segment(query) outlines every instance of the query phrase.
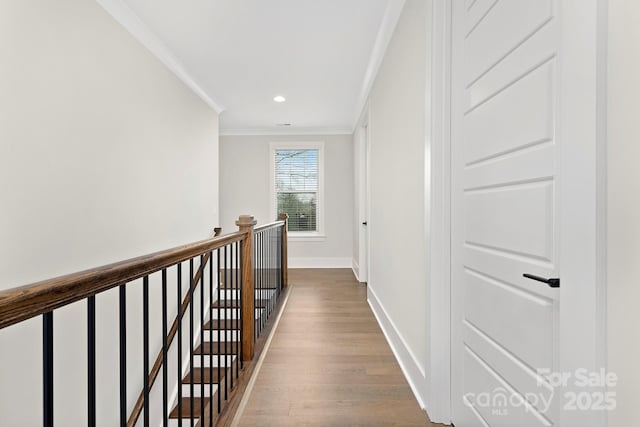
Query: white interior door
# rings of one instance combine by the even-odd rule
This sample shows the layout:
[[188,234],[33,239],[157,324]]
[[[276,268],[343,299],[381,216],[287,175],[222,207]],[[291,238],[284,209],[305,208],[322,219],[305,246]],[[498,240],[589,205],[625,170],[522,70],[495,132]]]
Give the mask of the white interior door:
[[359,153],[360,159],[360,180],[359,221],[359,278],[361,282],[368,282],[369,278],[369,226],[368,222],[369,214],[369,151],[369,132],[368,121],[366,121],[359,127],[359,133],[360,149]]
[[[571,407],[571,394],[585,392],[577,385],[576,370],[595,371],[602,361],[597,349],[603,340],[599,333],[598,268],[598,125],[598,68],[599,0],[454,0],[452,14],[452,418],[455,426],[602,426],[602,411]],[[522,277],[526,273],[545,278],[561,278],[560,287]],[[566,384],[560,384],[553,373],[568,375]]]

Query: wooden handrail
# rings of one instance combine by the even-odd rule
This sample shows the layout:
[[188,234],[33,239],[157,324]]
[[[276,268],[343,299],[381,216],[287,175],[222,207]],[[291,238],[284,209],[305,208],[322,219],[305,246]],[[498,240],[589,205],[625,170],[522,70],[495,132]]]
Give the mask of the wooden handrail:
[[247,231],[240,231],[223,236],[216,237],[115,263],[11,289],[0,291],[0,329],[20,322],[87,298],[123,284],[140,278],[237,241],[245,240],[248,236]]
[[262,231],[266,229],[274,228],[283,226],[285,223],[285,221],[279,220],[281,221],[277,221],[259,226],[253,228],[254,233]]

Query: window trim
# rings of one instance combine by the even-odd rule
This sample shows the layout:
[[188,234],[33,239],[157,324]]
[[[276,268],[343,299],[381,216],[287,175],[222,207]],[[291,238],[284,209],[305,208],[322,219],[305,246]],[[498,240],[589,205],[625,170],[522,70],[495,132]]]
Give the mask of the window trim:
[[317,232],[311,232],[289,231],[287,236],[293,241],[322,241],[326,239],[325,230],[325,210],[324,177],[325,172],[324,163],[324,141],[277,142],[270,142],[269,158],[270,182],[270,210],[272,218],[277,218],[277,201],[275,179],[275,158],[276,150],[287,149],[298,149],[302,150],[309,149],[314,149],[318,150],[318,180],[317,203],[318,209]]

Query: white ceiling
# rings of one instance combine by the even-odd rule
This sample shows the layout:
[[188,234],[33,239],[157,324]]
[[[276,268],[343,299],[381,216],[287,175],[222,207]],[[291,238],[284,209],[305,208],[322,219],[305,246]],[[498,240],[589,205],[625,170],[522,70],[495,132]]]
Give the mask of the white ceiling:
[[[273,132],[282,130],[276,123],[291,123],[292,127],[284,130],[288,133],[323,131],[332,132],[351,131],[366,93],[367,75],[371,81],[372,67],[377,67],[375,57],[381,42],[379,34],[387,21],[392,0],[124,0],[130,9],[139,17],[146,29],[172,58],[173,68],[179,68],[184,81],[185,75],[195,90],[224,109],[220,117],[221,131],[227,133]],[[275,95],[284,95],[288,101],[279,105],[272,100]]]

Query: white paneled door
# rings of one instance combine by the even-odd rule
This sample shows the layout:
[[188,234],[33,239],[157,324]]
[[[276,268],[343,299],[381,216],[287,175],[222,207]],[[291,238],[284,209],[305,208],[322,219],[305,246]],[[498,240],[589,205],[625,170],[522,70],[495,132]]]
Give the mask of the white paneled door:
[[[454,0],[452,14],[452,417],[456,427],[480,426],[531,427],[556,425],[585,427],[602,425],[604,409],[594,405],[603,389],[583,387],[579,382],[581,372],[596,372],[601,364],[598,288],[598,143],[598,64],[599,4],[598,0]],[[524,273],[544,279],[560,279],[560,284],[525,278]],[[582,399],[580,405],[572,405],[571,399]],[[583,393],[588,393],[591,403],[586,402]]]

